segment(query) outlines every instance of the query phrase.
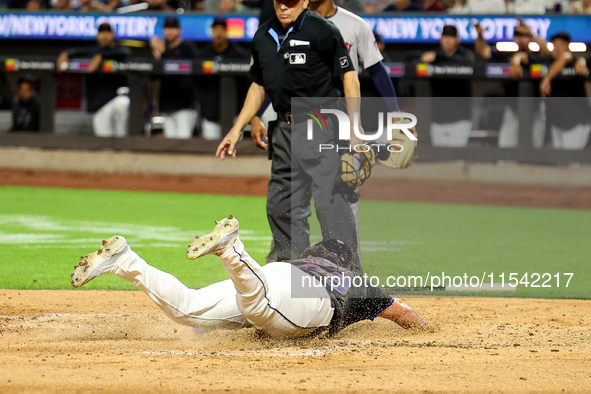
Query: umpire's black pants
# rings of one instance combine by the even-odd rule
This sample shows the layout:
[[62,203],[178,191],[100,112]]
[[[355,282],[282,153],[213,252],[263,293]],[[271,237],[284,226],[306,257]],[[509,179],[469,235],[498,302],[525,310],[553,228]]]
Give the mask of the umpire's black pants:
[[[268,189],[267,204],[267,214],[273,237],[271,249],[266,262],[280,261],[299,258],[300,254],[310,245],[310,230],[308,220],[311,214],[311,197],[314,201],[317,217],[321,227],[323,239],[340,239],[348,245],[352,252],[354,266],[361,271],[357,242],[357,227],[351,204],[344,195],[335,191],[335,186],[340,180],[340,156],[336,149],[324,149],[319,153],[320,144],[336,146],[336,139],[332,132],[321,130],[314,124],[313,140],[307,140],[306,122],[293,125],[279,120],[271,134],[271,147],[272,171]],[[329,130],[335,130],[330,117],[327,121]]]

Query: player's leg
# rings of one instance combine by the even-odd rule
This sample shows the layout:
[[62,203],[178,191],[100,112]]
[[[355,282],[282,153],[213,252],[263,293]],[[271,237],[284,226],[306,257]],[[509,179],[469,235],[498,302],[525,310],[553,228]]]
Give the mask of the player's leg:
[[546,129],[546,108],[544,100],[537,98],[536,104],[533,109],[536,111],[532,128],[533,135],[532,136],[532,143],[534,148],[543,148],[545,143]]
[[291,297],[292,280],[298,281],[297,274],[308,275],[287,263],[272,263],[262,268],[248,253],[238,235],[238,221],[231,216],[218,222],[213,232],[197,239],[188,247],[187,258],[195,259],[206,254],[214,254],[220,257],[236,289],[236,303],[243,316],[257,328],[261,329],[271,336],[284,337],[298,337],[310,334],[318,328],[329,324],[333,312],[328,294],[324,297]]
[[[498,142],[498,146],[502,148],[512,148],[517,146],[518,142],[519,124],[519,120],[515,111],[511,105],[507,104],[504,108],[503,117],[500,128],[499,133]],[[513,100],[510,102],[513,103]]]
[[379,313],[378,312],[377,317],[385,318],[394,322],[407,329],[412,328],[416,329],[425,327],[427,323],[421,317],[412,307],[397,298],[393,298],[392,303]]
[[112,100],[111,99],[112,107],[112,119],[114,131],[114,135],[117,137],[125,137],[128,133],[128,122],[129,114],[130,100],[129,96],[125,95],[119,95]]
[[100,137],[113,137],[114,133],[111,120],[112,107],[111,102],[108,102],[99,109],[92,117],[93,129],[95,136]]
[[306,249],[309,245],[309,225],[307,220],[310,215],[310,185],[309,177],[304,173],[300,171],[298,166],[292,163],[292,157],[291,126],[285,122],[278,122],[271,141],[272,157],[272,168],[267,197],[267,215],[273,238],[270,252],[266,262],[281,261],[299,257],[299,253]]
[[172,112],[174,113],[167,114],[165,118],[165,120],[163,124],[163,133],[166,139],[167,138],[176,138],[176,134],[178,129],[177,120],[176,115],[175,117],[176,112]]
[[236,305],[234,287],[231,281],[222,281],[198,290],[188,288],[173,276],[157,269],[148,264],[128,246],[126,240],[120,236],[115,236],[103,242],[103,246],[93,253],[82,257],[72,276],[72,283],[73,287],[79,287],[100,275],[107,273],[111,273],[135,285],[150,297],[164,312],[171,319],[180,324],[208,329],[219,328],[239,328],[245,325],[245,319],[240,313]]
[[[306,125],[302,123],[295,126],[293,145],[295,166],[299,166],[310,180],[311,186],[304,186],[294,185],[292,189],[293,193],[309,193],[310,188],[318,220],[320,224],[323,239],[338,239],[342,241],[351,249],[353,256],[353,266],[355,270],[361,271],[357,221],[353,206],[345,194],[334,190],[336,186],[341,181],[339,172],[341,167],[340,156],[336,149],[330,149],[320,150],[320,146],[328,146],[334,143],[334,138],[327,133],[314,129],[313,140],[308,140],[306,136]],[[327,119],[329,131],[333,126],[333,118]]]
[[177,131],[176,138],[183,139],[188,139],[192,138],[195,125],[197,117],[197,111],[193,109],[183,109],[175,112],[177,123]]
[[563,134],[562,130],[555,125],[551,125],[550,128],[552,143],[554,149],[564,149]]
[[588,142],[591,129],[591,125],[587,124],[578,124],[567,130],[558,130],[562,135],[562,149],[580,150],[585,148]]

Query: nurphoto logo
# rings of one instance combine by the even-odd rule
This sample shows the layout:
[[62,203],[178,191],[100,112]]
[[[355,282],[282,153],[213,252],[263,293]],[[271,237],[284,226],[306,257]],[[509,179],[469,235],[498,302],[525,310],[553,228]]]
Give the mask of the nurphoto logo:
[[[351,141],[351,129],[358,139],[365,142],[346,149],[352,149],[357,152],[363,152],[367,150],[368,144],[374,146],[379,146],[378,142],[385,132],[386,141],[391,141],[395,139],[394,133],[403,132],[411,141],[417,141],[417,137],[409,130],[416,126],[417,122],[416,116],[410,113],[404,112],[378,112],[378,129],[373,133],[362,133],[359,129],[359,113],[354,113],[352,122],[347,113],[340,110],[323,108],[318,111],[311,109],[305,114],[311,118],[307,120],[307,140],[313,140],[313,134],[314,122],[318,125],[321,131],[328,130],[328,125],[322,114],[331,114],[335,115],[338,121],[338,139],[342,141]],[[319,151],[330,149],[343,149],[331,144],[320,144]],[[404,148],[400,145],[392,144],[387,147],[392,152],[400,152]]]

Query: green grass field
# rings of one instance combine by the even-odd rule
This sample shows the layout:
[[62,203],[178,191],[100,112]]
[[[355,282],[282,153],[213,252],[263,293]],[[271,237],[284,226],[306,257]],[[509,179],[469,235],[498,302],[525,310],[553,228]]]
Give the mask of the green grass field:
[[[185,258],[186,247],[196,236],[210,232],[216,220],[233,213],[240,221],[242,238],[251,255],[263,262],[270,244],[270,233],[266,219],[265,198],[230,196],[16,187],[0,187],[0,288],[27,289],[69,289],[72,269],[82,255],[95,251],[103,239],[118,233],[125,236],[132,248],[151,264],[176,276],[189,287],[200,287],[227,277],[218,259],[210,255],[193,262]],[[517,273],[520,281],[527,272],[530,285],[520,284],[513,292],[457,293],[504,296],[591,298],[589,287],[591,276],[589,232],[591,225],[591,211],[414,203],[362,202],[360,204],[362,254],[364,268],[368,274],[380,276],[384,284],[386,276],[414,275],[464,275],[485,277],[486,283],[502,281],[499,275],[505,273],[505,284],[508,288],[510,273]],[[131,285],[111,275],[105,275],[86,285],[84,289],[134,289]],[[552,286],[531,288],[534,273],[553,275],[542,277],[534,284]],[[574,273],[568,287],[564,287],[568,278],[564,273]],[[314,233],[318,234],[318,226],[313,226]]]

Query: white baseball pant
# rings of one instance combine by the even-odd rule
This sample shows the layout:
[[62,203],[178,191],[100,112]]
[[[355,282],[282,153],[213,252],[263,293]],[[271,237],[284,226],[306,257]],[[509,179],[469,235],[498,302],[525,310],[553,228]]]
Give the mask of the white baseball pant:
[[553,146],[556,149],[560,149],[581,150],[585,148],[588,142],[591,131],[591,124],[579,124],[570,129],[565,130],[553,125],[550,127]]
[[163,126],[164,135],[166,138],[187,139],[192,138],[197,116],[197,111],[193,109],[182,109],[174,112],[166,116]]
[[466,147],[471,133],[472,123],[470,120],[461,120],[451,123],[440,124],[438,123],[431,123],[430,136],[431,134],[431,142],[432,146],[445,147]]
[[235,329],[247,326],[253,326],[264,331],[271,336],[289,338],[304,336],[311,333],[314,329],[328,325],[334,313],[327,291],[322,289],[326,296],[305,298],[291,297],[291,281],[302,281],[303,276],[309,276],[305,272],[294,268],[291,264],[282,262],[266,264],[263,268],[244,250],[244,246],[239,237],[232,246],[219,257],[231,278],[200,289],[190,289],[173,276],[151,266],[131,249],[119,256],[111,272],[122,279],[134,284],[151,298],[164,312],[168,317],[179,324],[207,329]]
[[96,137],[123,137],[127,135],[128,131],[128,123],[130,100],[128,96],[124,95],[118,95],[100,108],[93,116],[93,128]]
[[[503,118],[499,132],[498,146],[502,148],[510,148],[517,147],[518,143],[519,127],[519,118],[513,107],[507,105],[504,110]],[[541,100],[535,115],[532,127],[532,146],[535,148],[542,148],[544,144],[546,126],[545,103]]]

